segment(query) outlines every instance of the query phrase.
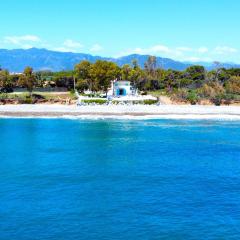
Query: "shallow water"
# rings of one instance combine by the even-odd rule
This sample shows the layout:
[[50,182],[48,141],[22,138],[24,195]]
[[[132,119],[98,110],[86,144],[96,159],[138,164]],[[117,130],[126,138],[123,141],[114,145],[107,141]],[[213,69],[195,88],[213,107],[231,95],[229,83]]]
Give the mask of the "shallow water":
[[0,119],[0,239],[18,240],[47,239],[65,240],[80,239],[225,239],[240,239],[240,122],[169,120],[147,120],[143,121],[121,120],[81,120],[47,119]]

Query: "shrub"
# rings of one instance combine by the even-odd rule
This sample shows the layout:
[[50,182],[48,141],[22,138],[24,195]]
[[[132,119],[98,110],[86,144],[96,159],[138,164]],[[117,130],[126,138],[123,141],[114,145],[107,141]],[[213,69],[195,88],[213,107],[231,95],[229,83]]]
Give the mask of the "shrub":
[[26,96],[26,98],[25,98],[23,103],[28,104],[33,104],[34,102],[32,97],[30,96]]
[[199,98],[195,91],[190,91],[188,94],[186,100],[187,98],[187,102],[188,101],[193,105],[197,104],[197,103],[199,99]]
[[225,88],[226,86],[226,91],[231,94],[240,94],[240,77],[238,77],[234,76],[230,78],[228,82],[227,81]]
[[188,92],[186,89],[178,89],[171,97],[171,99],[175,101],[180,101],[178,100],[183,101],[185,102],[187,100]]
[[12,93],[13,92],[13,88],[8,86],[0,88],[0,93]]
[[152,100],[148,99],[150,100],[145,100],[144,99],[143,104],[147,105],[151,105],[159,103],[158,102],[158,100]]
[[218,94],[220,95],[217,95],[213,98],[211,99],[212,103],[213,103],[217,106],[219,106],[223,103],[224,97],[226,95],[222,94]]
[[0,100],[4,100],[8,98],[8,94],[4,93],[0,93]]
[[103,99],[86,99],[81,101],[88,104],[95,103],[101,105],[107,103],[107,100]]
[[75,94],[75,90],[73,89],[71,89],[70,92],[71,95],[74,95]]
[[41,100],[46,98],[45,97],[39,94],[32,94],[32,98],[37,100]]
[[[140,104],[149,105],[153,105],[158,103],[158,100],[154,100],[148,99],[150,100],[143,100],[131,101],[132,104]],[[122,103],[123,102],[114,100],[110,103],[117,105]]]
[[224,104],[228,104],[227,105],[231,104],[234,99],[235,101],[235,95],[233,94],[225,94],[224,99]]
[[16,95],[12,97],[12,99],[18,100],[19,103],[24,104],[34,104],[38,102],[39,100],[43,100],[47,99],[43,96],[39,94],[32,94],[32,96],[28,95],[24,95],[26,94],[22,95]]
[[220,95],[221,95],[225,94],[225,90],[222,85],[217,82],[210,82],[212,83],[204,84],[198,91],[199,95],[204,98],[208,98],[213,99]]

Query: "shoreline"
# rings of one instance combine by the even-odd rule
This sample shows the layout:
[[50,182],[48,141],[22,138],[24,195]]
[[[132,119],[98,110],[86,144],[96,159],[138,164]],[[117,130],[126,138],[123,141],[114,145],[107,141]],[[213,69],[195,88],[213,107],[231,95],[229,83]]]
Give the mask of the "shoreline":
[[152,105],[108,105],[86,106],[64,105],[55,104],[49,105],[42,105],[39,104],[35,105],[0,105],[0,118],[77,118],[93,119],[100,118],[134,119],[207,119],[240,120],[240,106],[214,106],[192,105],[162,105],[158,106]]

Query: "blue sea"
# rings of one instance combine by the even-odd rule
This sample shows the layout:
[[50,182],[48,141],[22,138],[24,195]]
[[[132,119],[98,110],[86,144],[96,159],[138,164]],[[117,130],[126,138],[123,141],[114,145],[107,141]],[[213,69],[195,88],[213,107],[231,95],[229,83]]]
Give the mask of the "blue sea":
[[59,119],[0,119],[0,240],[95,240],[100,239],[118,240],[205,239],[240,239],[240,122],[181,120],[81,120]]

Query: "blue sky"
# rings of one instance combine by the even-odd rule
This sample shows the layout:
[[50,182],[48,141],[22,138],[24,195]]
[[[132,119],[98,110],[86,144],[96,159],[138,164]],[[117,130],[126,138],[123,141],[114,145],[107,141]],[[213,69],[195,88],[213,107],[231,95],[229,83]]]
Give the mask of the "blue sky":
[[38,47],[62,51],[82,52],[96,55],[117,57],[133,53],[150,54],[186,61],[212,61],[216,60],[227,62],[235,62],[240,63],[240,34],[239,29],[240,21],[239,14],[240,0],[119,0],[1,0],[0,29],[0,48],[9,48],[7,49]]

